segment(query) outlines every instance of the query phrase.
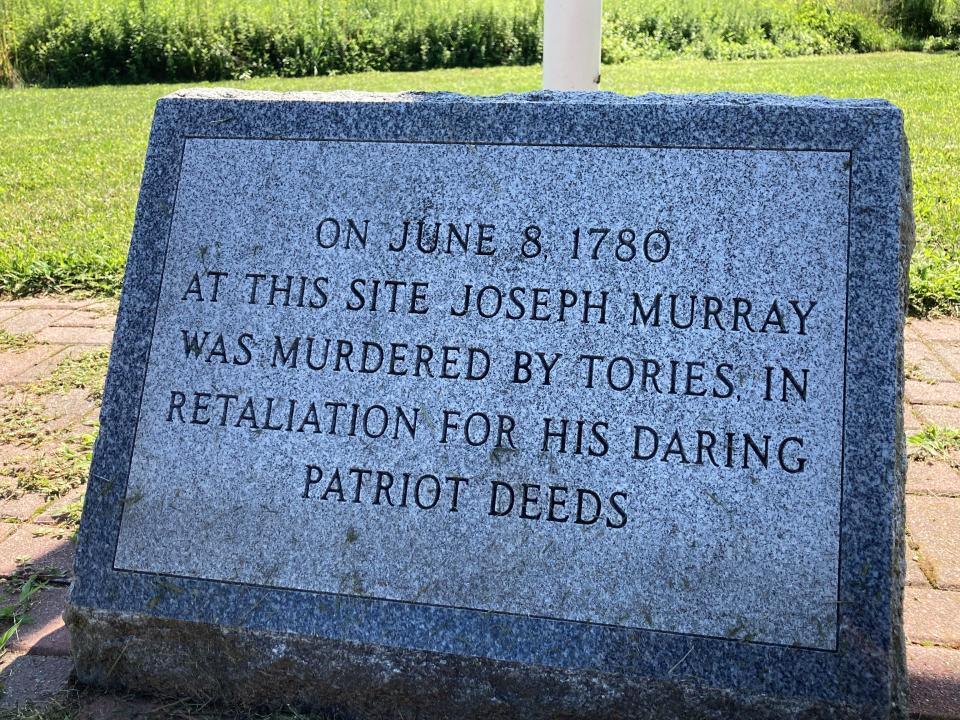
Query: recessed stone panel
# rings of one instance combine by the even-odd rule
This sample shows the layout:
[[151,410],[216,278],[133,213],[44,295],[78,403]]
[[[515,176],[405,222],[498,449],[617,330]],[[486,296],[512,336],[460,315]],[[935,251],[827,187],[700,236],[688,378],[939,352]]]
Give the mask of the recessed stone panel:
[[[71,619],[81,679],[246,701],[332,707],[370,718],[405,712],[477,716],[626,716],[642,702],[679,718],[714,702],[717,717],[808,711],[829,716],[902,713],[902,515],[901,346],[905,267],[912,235],[907,166],[899,112],[883,102],[724,96],[673,99],[551,94],[478,100],[448,96],[250,96],[197,92],[162,100],[155,119],[82,532]],[[217,656],[228,657],[209,688],[184,668]],[[537,691],[525,698],[504,690],[514,682]],[[374,680],[388,664],[396,686]]]

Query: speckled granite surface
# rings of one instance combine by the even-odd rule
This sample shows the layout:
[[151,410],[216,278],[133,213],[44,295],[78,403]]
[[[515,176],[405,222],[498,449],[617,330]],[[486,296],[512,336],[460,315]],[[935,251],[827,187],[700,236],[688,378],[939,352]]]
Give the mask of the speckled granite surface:
[[[912,243],[909,173],[901,113],[885,102],[733,95],[669,97],[539,93],[479,99],[448,95],[278,94],[187,90],[160,101],[152,131],[80,542],[70,620],[80,680],[251,704],[291,702],[376,718],[413,712],[425,717],[737,717],[900,717],[904,712],[900,609],[903,470],[901,344],[907,261]],[[309,335],[370,344],[487,349],[487,378],[445,384],[408,373],[298,372],[276,359],[274,339]],[[425,420],[418,437],[356,437],[325,416],[326,432],[304,432],[303,412],[264,422],[264,399],[379,404]],[[396,252],[405,218],[494,227],[472,255]],[[509,412],[516,427],[509,448],[433,441],[445,408]],[[530,511],[493,512],[505,483],[535,482],[595,495],[603,508],[596,522],[549,522],[581,508],[531,501]],[[351,309],[351,278],[423,281],[422,312],[359,314]],[[443,500],[403,513],[372,486],[378,469],[435,473]],[[602,420],[603,454],[562,452],[536,435],[544,417]],[[554,288],[541,305],[513,303],[519,319],[478,304],[470,317],[453,312],[467,287]],[[325,279],[322,309],[256,292],[248,273]],[[654,245],[611,244],[571,262],[569,231],[601,224],[632,229]],[[372,219],[363,252],[323,248],[326,217]],[[765,367],[810,370],[805,400],[766,401]],[[558,358],[551,388],[510,381],[520,348]],[[190,357],[182,331],[249,335],[248,347]],[[660,388],[630,360],[686,371]],[[333,487],[330,473],[371,467],[367,486]],[[747,466],[744,433],[769,445],[772,460]],[[545,250],[525,258],[520,247],[532,223]],[[222,273],[215,306],[208,287],[212,273]],[[590,312],[586,288],[610,306]],[[744,447],[719,450],[730,431]],[[708,435],[718,443],[716,457],[702,447]],[[649,319],[659,296],[663,323]]]

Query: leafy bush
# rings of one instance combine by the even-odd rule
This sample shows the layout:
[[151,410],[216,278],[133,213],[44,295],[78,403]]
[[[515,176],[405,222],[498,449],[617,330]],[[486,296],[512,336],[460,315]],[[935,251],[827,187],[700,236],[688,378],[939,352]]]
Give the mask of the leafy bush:
[[960,33],[960,4],[955,0],[898,0],[894,5],[892,17],[899,29],[906,34],[920,38],[935,37],[946,38],[952,36],[956,38]]
[[51,2],[18,29],[15,46],[6,52],[24,81],[53,85],[213,80],[269,75],[292,76],[321,75],[372,70],[414,70],[452,66],[471,67],[508,64],[531,64],[540,58],[540,12],[535,5],[514,14],[493,7],[463,8],[451,13],[413,14],[334,12],[329,5],[309,4],[299,7],[299,12],[266,13],[252,5],[220,8],[222,12],[193,13],[172,3],[98,5],[95,11]]
[[[18,6],[0,21],[0,82],[13,82],[17,73],[26,82],[53,85],[219,80],[258,76],[312,76],[372,70],[409,70],[537,63],[541,56],[542,4],[536,0],[478,0],[467,4],[448,0],[358,0],[289,0],[281,5],[249,0],[209,0],[191,5],[182,0],[109,0],[87,5],[77,0],[5,0],[5,7]],[[603,56],[607,63],[642,56],[696,55],[711,58],[759,58],[890,49],[899,46],[901,38],[869,15],[839,8],[834,0],[754,0],[720,3],[697,0],[612,0],[606,4]]]
[[882,21],[908,38],[924,40],[933,39],[928,45],[955,46],[960,39],[960,0],[841,0],[847,8]]
[[450,16],[436,16],[415,27],[399,21],[371,22],[345,18],[339,23],[298,24],[291,19],[265,20],[236,13],[211,18],[142,13],[136,9],[121,8],[117,12],[91,16],[50,13],[20,34],[18,45],[18,71],[26,81],[55,85],[235,79],[244,76],[304,76],[376,70],[412,70],[455,66],[474,67],[504,64],[528,64],[540,58],[537,18],[513,18],[490,11],[469,11]]
[[609,13],[604,26],[604,61],[617,62],[637,56],[696,55],[712,59],[742,59],[888,50],[900,46],[900,36],[867,16],[839,9],[833,4],[815,0],[804,0],[797,4],[772,3],[749,5],[727,4],[687,4],[651,6],[642,14],[631,8]]

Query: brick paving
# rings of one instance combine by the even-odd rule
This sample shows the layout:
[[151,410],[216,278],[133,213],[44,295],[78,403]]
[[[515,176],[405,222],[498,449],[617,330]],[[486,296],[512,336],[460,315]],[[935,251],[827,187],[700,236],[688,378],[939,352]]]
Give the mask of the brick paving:
[[[907,559],[904,610],[911,692],[910,718],[960,720],[960,453],[912,446],[907,483]],[[0,444],[0,578],[42,569],[51,580],[31,612],[33,622],[22,629],[0,661],[0,682],[8,687],[0,706],[44,699],[67,687],[70,669],[69,638],[59,617],[65,603],[73,553],[73,543],[52,533],[57,512],[81,496],[82,490],[71,491],[65,497],[48,499],[36,492],[6,498],[17,485],[4,475],[9,464],[48,450],[50,446]],[[36,344],[21,350],[0,351],[0,397],[11,397],[50,372],[67,356],[109,345],[115,320],[115,303],[100,301],[77,301],[38,297],[12,302],[0,302],[0,328],[10,333],[30,333]],[[906,333],[906,375],[905,428],[911,435],[932,424],[960,429],[960,320],[940,319],[931,321],[909,321]],[[47,400],[44,406],[52,436],[95,417],[97,408],[75,392]],[[92,704],[105,703],[109,712],[114,706],[106,697],[91,699]]]
[[932,585],[941,590],[960,590],[960,500],[956,497],[922,496],[909,494],[907,498],[907,527],[912,539],[935,570],[935,577],[929,578]]

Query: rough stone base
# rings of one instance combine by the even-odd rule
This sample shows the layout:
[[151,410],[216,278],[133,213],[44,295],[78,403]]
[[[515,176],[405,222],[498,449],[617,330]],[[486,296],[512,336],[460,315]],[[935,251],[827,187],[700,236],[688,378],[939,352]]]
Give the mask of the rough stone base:
[[110,689],[134,689],[162,696],[194,698],[249,709],[269,709],[285,705],[357,720],[435,719],[532,720],[565,718],[720,720],[724,718],[788,719],[886,717],[886,709],[826,705],[813,701],[742,695],[679,682],[647,681],[586,671],[579,672],[418,651],[403,650],[231,628],[70,606],[64,616],[72,635],[78,682]]

